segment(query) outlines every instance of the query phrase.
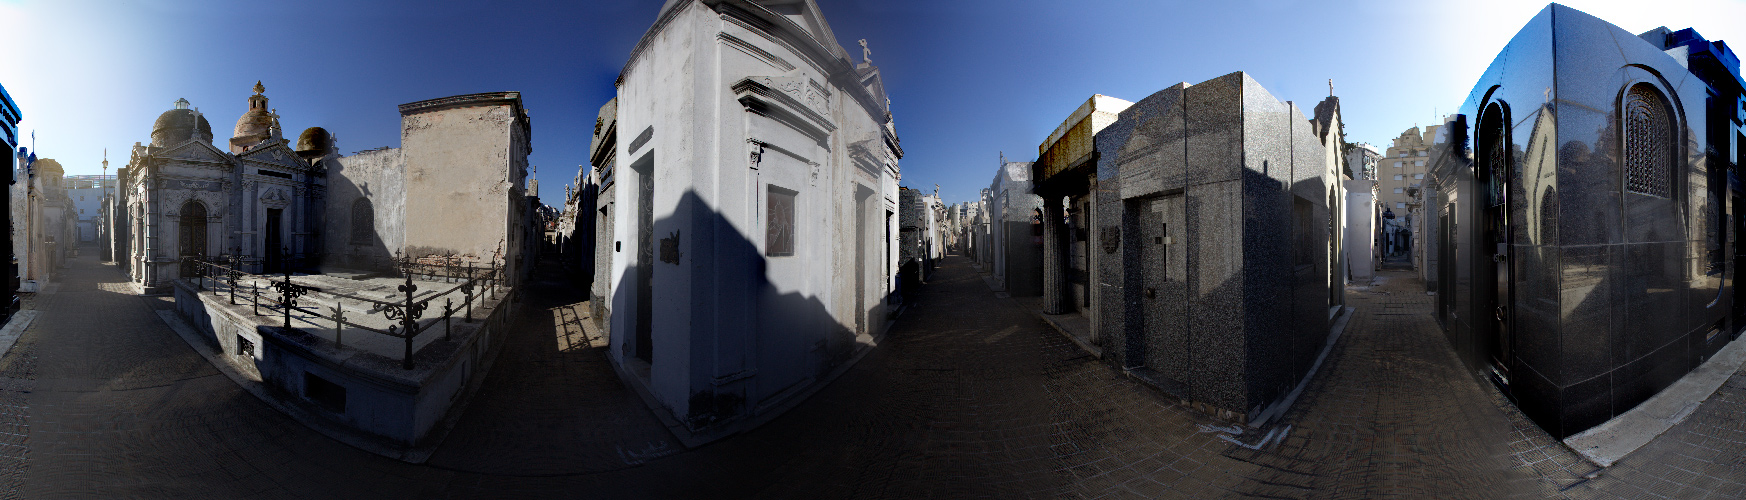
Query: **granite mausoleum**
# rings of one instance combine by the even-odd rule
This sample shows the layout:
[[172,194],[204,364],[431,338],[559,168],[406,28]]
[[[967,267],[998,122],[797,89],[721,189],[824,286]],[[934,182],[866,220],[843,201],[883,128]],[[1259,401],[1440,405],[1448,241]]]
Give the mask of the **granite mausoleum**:
[[[22,151],[19,146],[17,124],[22,118],[22,112],[2,85],[0,88],[0,146],[4,146],[5,150],[0,155],[6,163],[7,187],[0,189],[1,205],[7,207],[8,213],[12,213],[13,197],[13,186],[17,181],[17,170],[20,166],[16,164],[15,152]],[[16,251],[14,247],[16,230],[12,217],[7,217],[3,231],[5,239],[4,250],[9,256],[4,266],[7,270],[5,282],[0,284],[5,290],[4,294],[0,294],[0,324],[4,324],[17,309],[17,291],[20,285]]]
[[1746,326],[1746,305],[1735,295],[1746,253],[1741,253],[1742,195],[1737,182],[1746,113],[1738,57],[1723,42],[1706,40],[1692,30],[1655,29],[1637,36],[1575,9],[1553,3],[1538,13],[1506,45],[1435,140],[1425,222],[1437,286],[1436,316],[1462,359],[1476,376],[1495,381],[1523,412],[1556,438],[1567,437],[1618,416],[1654,395],[1710,358]]
[[1330,326],[1343,304],[1343,288],[1331,270],[1339,269],[1338,181],[1342,162],[1338,102],[1333,96],[1317,105],[1311,120],[1292,102],[1280,102],[1245,73],[1238,72],[1196,84],[1176,84],[1132,104],[1095,136],[1096,253],[1097,326],[1106,359],[1164,391],[1224,417],[1256,424],[1276,416],[1286,395],[1309,375],[1317,356],[1330,341]]

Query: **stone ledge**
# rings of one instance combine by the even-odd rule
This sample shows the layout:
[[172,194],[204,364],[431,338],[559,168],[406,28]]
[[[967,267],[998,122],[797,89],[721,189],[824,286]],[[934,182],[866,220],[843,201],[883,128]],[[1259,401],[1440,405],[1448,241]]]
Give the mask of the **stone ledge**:
[[1741,367],[1742,361],[1746,361],[1746,338],[1734,340],[1697,368],[1647,400],[1622,414],[1592,428],[1564,439],[1563,443],[1579,455],[1601,467],[1608,467],[1650,442],[1689,416]]
[[[178,308],[158,312],[161,318],[204,358],[249,393],[294,420],[333,439],[371,453],[412,463],[423,463],[450,432],[480,388],[504,342],[514,308],[516,289],[511,288],[485,306],[485,317],[457,332],[453,341],[433,341],[414,353],[415,369],[404,373],[398,360],[346,346],[342,348],[315,333],[265,324],[249,312],[249,306],[229,304],[226,297],[196,291],[191,284],[177,281]],[[317,373],[351,392],[345,413],[334,413],[299,395],[298,385],[285,378],[298,372]],[[236,346],[224,340],[232,333],[251,337],[261,351],[249,362],[239,362],[230,353]],[[467,369],[464,359],[477,365]],[[187,321],[191,313],[197,321]],[[210,329],[203,322],[214,322]]]
[[0,328],[0,357],[8,352],[22,334],[38,316],[39,312],[35,310],[19,310],[8,319],[3,328]]

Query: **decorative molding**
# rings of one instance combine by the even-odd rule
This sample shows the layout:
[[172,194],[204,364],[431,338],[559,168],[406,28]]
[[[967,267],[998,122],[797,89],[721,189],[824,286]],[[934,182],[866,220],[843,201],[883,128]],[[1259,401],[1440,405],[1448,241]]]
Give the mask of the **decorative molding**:
[[259,201],[265,206],[273,208],[282,208],[287,206],[292,202],[291,197],[286,194],[285,189],[281,188],[269,188],[260,196]]
[[781,57],[764,50],[727,32],[722,32],[717,35],[718,42],[738,50],[771,65],[782,72],[793,71],[796,67]]
[[799,78],[769,77],[747,77],[730,87],[746,110],[770,117],[786,124],[823,144],[837,128],[827,117],[801,101],[802,84]]
[[627,154],[632,156],[635,153],[652,138],[652,126],[648,126],[633,139],[628,145]]
[[[802,163],[811,164],[818,164],[812,160],[791,150],[782,147],[776,144],[761,140],[755,137],[746,139],[749,144],[755,144],[762,150],[774,151],[790,157]],[[760,163],[764,158],[760,153],[759,158]]]
[[501,105],[507,105],[513,107],[516,112],[514,118],[518,119],[524,115],[521,108],[519,92],[511,91],[507,92],[491,92],[460,95],[420,101],[399,105],[399,110],[402,115],[420,113],[458,107]]

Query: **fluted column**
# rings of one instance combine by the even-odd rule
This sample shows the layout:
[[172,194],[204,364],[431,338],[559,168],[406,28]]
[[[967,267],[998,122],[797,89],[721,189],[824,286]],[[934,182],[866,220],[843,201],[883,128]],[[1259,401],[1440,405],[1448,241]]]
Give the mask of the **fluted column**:
[[1067,291],[1067,262],[1063,207],[1060,198],[1051,196],[1045,198],[1043,210],[1043,310],[1044,314],[1063,314],[1072,310]]

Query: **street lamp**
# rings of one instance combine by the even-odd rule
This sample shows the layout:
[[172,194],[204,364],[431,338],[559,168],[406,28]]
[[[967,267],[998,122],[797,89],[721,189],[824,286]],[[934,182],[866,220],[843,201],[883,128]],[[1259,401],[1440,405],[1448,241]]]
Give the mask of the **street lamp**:
[[113,262],[114,258],[111,253],[113,248],[113,212],[109,202],[106,183],[108,163],[107,156],[107,151],[105,147],[102,165],[102,174],[97,180],[100,189],[99,208],[98,232],[104,236],[97,242],[104,247],[99,252],[99,259],[107,257]]

